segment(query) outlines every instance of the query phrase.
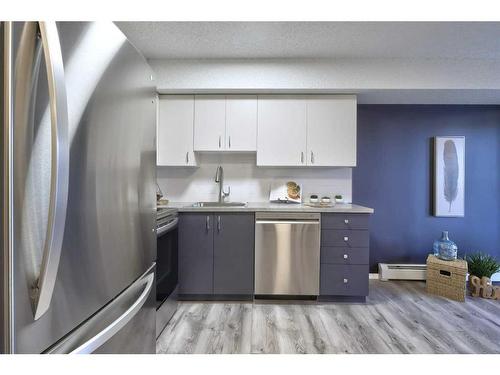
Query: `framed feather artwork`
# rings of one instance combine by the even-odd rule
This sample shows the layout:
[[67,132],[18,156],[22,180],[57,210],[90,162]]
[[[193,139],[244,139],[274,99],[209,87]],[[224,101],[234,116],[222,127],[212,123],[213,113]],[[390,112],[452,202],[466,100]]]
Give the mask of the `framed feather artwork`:
[[465,137],[461,136],[439,136],[434,138],[434,216],[445,217],[464,217],[465,181]]

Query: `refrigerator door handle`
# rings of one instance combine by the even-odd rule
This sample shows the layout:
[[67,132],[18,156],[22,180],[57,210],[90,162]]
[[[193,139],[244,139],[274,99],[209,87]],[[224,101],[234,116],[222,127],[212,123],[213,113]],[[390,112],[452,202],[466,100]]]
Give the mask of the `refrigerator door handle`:
[[51,123],[51,167],[50,198],[47,229],[40,271],[33,295],[34,320],[38,320],[49,309],[57,276],[64,233],[68,195],[69,175],[69,153],[68,130],[69,125],[63,61],[61,48],[56,22],[40,22],[39,24],[47,72]]
[[[93,352],[105,343],[122,329],[141,309],[147,300],[154,284],[155,275],[154,271],[148,273],[139,279],[101,311],[81,326],[67,338],[45,352],[50,354],[59,353],[84,354],[88,354]],[[113,306],[118,304],[118,308],[125,305],[125,311],[121,314],[109,324],[102,328],[102,321],[117,307]],[[135,297],[142,287],[142,292],[130,305],[128,302],[129,297]]]
[[142,280],[141,280],[145,285],[144,290],[136,301],[121,315],[107,327],[101,331],[91,339],[85,342],[69,353],[75,354],[86,354],[91,353],[102,345],[118,332],[136,315],[145,303],[151,291],[154,280],[154,273],[151,273]]

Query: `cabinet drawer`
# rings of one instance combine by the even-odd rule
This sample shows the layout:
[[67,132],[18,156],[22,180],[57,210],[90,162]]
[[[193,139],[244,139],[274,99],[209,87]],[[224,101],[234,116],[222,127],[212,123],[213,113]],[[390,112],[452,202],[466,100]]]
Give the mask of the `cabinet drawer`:
[[369,263],[369,249],[366,247],[347,247],[321,247],[321,263],[328,264],[354,264],[363,265]]
[[369,215],[365,214],[323,214],[321,219],[322,223],[322,229],[347,229],[345,230],[354,229],[368,229],[369,219]]
[[369,265],[349,265],[321,264],[320,285],[320,295],[351,296],[367,296],[369,288]]
[[321,230],[321,245],[324,246],[351,247],[369,247],[369,232],[366,230],[344,230],[326,229]]

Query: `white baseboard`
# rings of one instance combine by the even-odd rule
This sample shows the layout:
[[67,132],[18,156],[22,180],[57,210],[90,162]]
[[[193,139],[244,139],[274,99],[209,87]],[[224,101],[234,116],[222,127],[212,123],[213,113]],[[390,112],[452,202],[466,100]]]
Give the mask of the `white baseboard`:
[[[491,280],[495,282],[500,282],[500,272],[498,273],[494,273],[496,274],[492,275]],[[379,279],[379,274],[377,273],[369,273],[369,279]],[[468,276],[467,277],[468,279]]]

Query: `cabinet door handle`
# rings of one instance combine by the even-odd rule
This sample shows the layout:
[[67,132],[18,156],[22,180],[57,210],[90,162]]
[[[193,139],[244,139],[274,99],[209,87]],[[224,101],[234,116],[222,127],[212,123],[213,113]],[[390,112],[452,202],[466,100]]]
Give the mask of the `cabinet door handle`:
[[347,284],[348,283],[348,279],[344,278],[343,281],[344,284]]
[[189,152],[186,152],[186,164],[189,164]]
[[206,216],[206,230],[208,231],[210,228],[210,217],[208,216]]
[[229,136],[228,139],[228,147],[231,148],[231,136]]
[[304,152],[301,152],[301,162],[303,165],[304,161]]
[[348,259],[348,254],[344,254],[343,257],[344,259]]
[[314,154],[312,150],[311,153],[311,163],[314,164]]
[[218,232],[221,232],[221,218],[219,215],[217,218],[217,226]]
[[342,239],[346,242],[350,239],[348,238],[350,237],[346,236]]
[[218,145],[220,149],[221,147],[221,137],[219,134]]

